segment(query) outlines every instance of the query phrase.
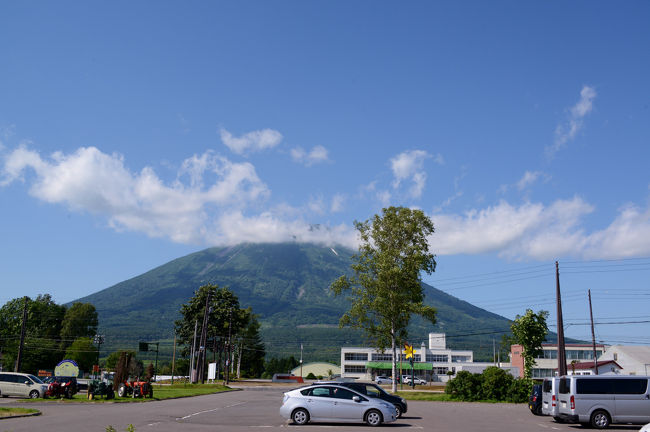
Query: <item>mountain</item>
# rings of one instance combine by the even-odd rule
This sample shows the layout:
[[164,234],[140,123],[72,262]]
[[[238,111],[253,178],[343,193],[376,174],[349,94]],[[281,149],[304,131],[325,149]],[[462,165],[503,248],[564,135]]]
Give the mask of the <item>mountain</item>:
[[[187,302],[199,286],[210,283],[231,289],[238,297],[242,307],[250,306],[259,317],[268,354],[278,356],[300,355],[300,344],[304,344],[304,352],[309,361],[320,360],[339,361],[341,345],[364,344],[363,334],[355,330],[338,328],[339,317],[349,309],[349,302],[343,297],[334,297],[328,286],[341,275],[349,274],[353,250],[295,243],[278,244],[242,244],[237,246],[207,249],[179,258],[143,274],[78,300],[94,304],[99,314],[100,330],[107,337],[103,352],[121,348],[134,349],[139,341],[171,340],[173,336],[173,322],[178,319],[181,305]],[[474,306],[423,283],[426,295],[425,302],[438,310],[438,322],[434,327],[416,318],[410,328],[411,342],[417,344],[428,339],[428,332],[446,332],[449,346],[458,349],[474,349],[478,358],[491,356],[493,338],[500,339],[502,333],[509,331],[510,320]],[[161,355],[170,354],[171,343],[161,346]]]

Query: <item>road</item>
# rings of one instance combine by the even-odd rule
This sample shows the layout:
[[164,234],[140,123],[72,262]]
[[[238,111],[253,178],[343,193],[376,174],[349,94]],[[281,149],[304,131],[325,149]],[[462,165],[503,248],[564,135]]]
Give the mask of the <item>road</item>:
[[[0,420],[0,432],[42,431],[47,432],[92,431],[105,432],[107,426],[112,425],[117,431],[124,432],[129,424],[133,424],[138,432],[158,431],[164,432],[243,431],[251,432],[270,430],[289,432],[316,432],[334,429],[343,432],[358,432],[372,429],[364,425],[331,424],[296,426],[287,423],[278,413],[284,389],[272,388],[249,388],[239,391],[195,397],[142,403],[110,403],[96,404],[47,402],[21,405],[14,401],[3,399],[3,403],[31,407],[41,410],[44,415],[33,417]],[[550,417],[534,417],[523,404],[494,404],[409,401],[408,413],[396,422],[384,426],[379,430],[451,432],[535,432],[578,431],[584,428],[579,426],[555,423]],[[612,430],[638,431],[641,426],[618,426]]]

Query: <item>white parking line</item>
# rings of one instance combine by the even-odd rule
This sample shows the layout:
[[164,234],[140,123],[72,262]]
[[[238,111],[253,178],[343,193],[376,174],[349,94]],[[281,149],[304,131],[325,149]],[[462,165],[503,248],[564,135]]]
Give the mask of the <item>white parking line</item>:
[[216,408],[214,409],[206,410],[190,414],[186,416],[182,417],[176,418],[176,421],[185,420],[194,416],[211,412],[217,411],[221,409],[226,408],[234,407],[236,406],[245,404],[247,402],[240,402],[238,403],[233,404],[223,407]]

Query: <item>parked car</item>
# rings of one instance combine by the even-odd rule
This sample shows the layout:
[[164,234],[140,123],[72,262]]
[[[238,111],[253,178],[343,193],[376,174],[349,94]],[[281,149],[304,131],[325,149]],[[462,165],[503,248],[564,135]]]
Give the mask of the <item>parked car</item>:
[[406,400],[398,396],[388,393],[376,384],[371,383],[343,381],[337,381],[335,382],[317,382],[314,384],[330,384],[334,383],[351,389],[367,396],[384,400],[391,403],[395,406],[397,418],[401,418],[403,414],[407,412],[408,406]]
[[650,423],[645,425],[638,431],[641,432],[650,432]]
[[412,382],[416,385],[423,385],[428,383],[424,380],[418,377],[417,376],[412,379],[411,375],[402,375],[402,383],[407,384],[411,384]]
[[9,372],[0,372],[0,394],[2,397],[15,396],[27,398],[39,398],[44,396],[48,386],[35,376],[29,374]]
[[542,384],[542,414],[552,416],[556,422],[562,422],[562,420],[559,416],[558,397],[558,390],[560,377],[548,377],[550,378],[545,378]]
[[564,376],[560,379],[558,391],[559,397],[559,416],[568,422],[589,425],[598,429],[604,429],[613,423],[645,424],[650,422],[650,392],[649,383],[650,377],[644,376],[602,375],[596,376]]
[[380,385],[383,384],[392,384],[392,379],[389,377],[380,375],[375,378],[375,382]]
[[542,415],[542,384],[535,384],[529,397],[529,401],[528,406],[531,412],[535,415]]
[[370,426],[377,426],[383,423],[396,421],[396,410],[394,405],[381,399],[365,396],[358,392],[340,385],[328,384],[330,385],[314,385],[303,387],[284,393],[283,403],[280,409],[280,415],[298,425],[303,425],[309,422],[364,422]]

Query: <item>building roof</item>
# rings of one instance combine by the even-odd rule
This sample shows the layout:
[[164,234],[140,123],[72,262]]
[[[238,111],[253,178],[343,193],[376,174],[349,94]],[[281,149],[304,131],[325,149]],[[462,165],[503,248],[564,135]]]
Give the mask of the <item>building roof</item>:
[[[594,368],[594,361],[589,361],[587,362],[581,362],[567,365],[567,369],[571,368],[577,370],[590,370]],[[619,369],[623,369],[618,363],[612,360],[606,360],[604,361],[597,361],[597,367],[599,368],[604,365],[611,364],[615,365]]]
[[625,354],[641,364],[650,362],[650,346],[624,345],[616,345],[610,347],[608,351],[617,351]]
[[[565,348],[567,347],[580,348],[589,348],[593,347],[593,344],[587,343],[583,344],[575,343],[565,343]],[[557,347],[557,343],[544,343],[543,342],[542,347],[547,347],[549,348],[553,347]],[[597,349],[598,348],[603,348],[606,346],[603,344],[596,344]]]

